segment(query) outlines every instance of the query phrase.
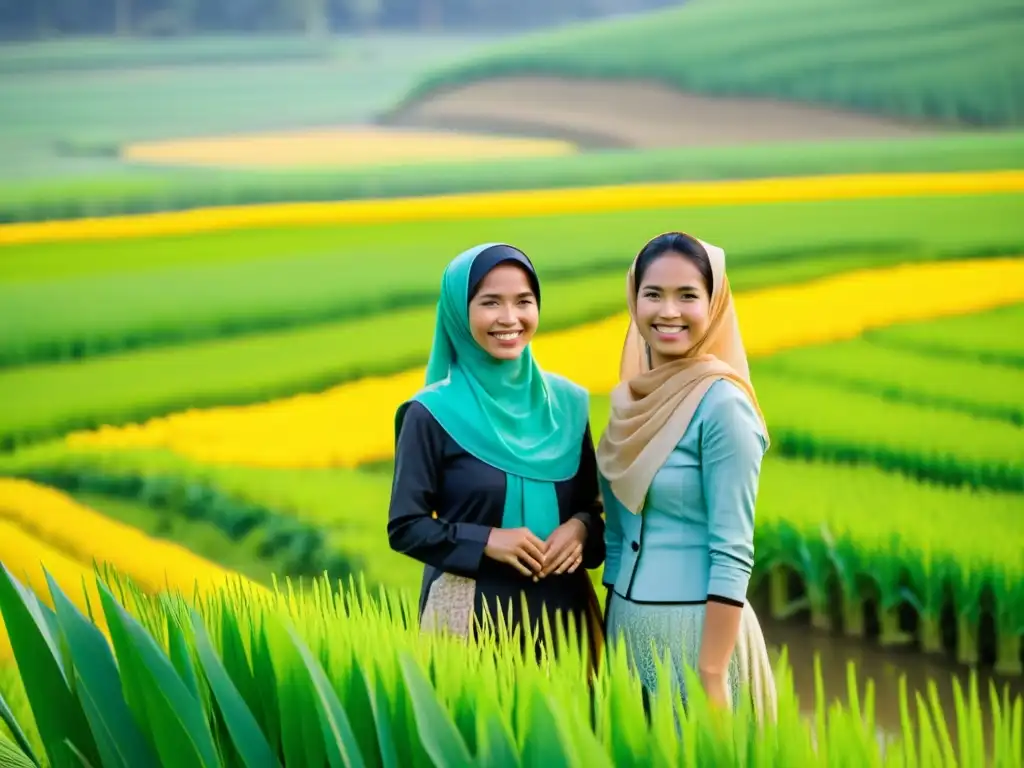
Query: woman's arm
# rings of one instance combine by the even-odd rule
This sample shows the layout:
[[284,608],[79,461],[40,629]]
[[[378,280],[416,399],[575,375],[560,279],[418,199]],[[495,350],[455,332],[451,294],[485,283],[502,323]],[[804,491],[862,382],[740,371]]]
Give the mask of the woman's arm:
[[401,427],[396,447],[394,476],[387,529],[392,549],[446,572],[473,577],[477,573],[492,527],[469,523],[451,523],[439,518],[436,513],[438,483],[442,467],[445,433],[424,407],[415,403],[408,408]]
[[611,591],[618,577],[621,560],[621,556],[623,537],[618,525],[617,515],[621,513],[614,505],[618,504],[606,483],[602,483],[599,479],[599,487],[602,491],[602,505],[605,512],[605,529],[604,533],[605,549],[605,557],[602,581]]
[[757,416],[743,394],[730,384],[729,388],[708,413],[702,436],[702,476],[708,515],[710,566],[707,607],[698,663],[700,675],[714,687],[725,680],[739,631],[741,617],[754,558],[753,540],[755,504],[764,445]]
[[577,510],[573,517],[583,523],[588,532],[584,546],[582,566],[587,569],[598,568],[605,560],[605,522],[602,516],[602,508],[599,490],[595,450],[593,444],[589,422],[584,434],[580,465],[574,485],[573,508]]

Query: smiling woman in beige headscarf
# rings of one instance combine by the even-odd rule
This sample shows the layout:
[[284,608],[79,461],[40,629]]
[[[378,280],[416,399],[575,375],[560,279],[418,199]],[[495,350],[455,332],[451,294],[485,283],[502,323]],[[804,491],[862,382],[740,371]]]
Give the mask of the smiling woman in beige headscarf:
[[655,656],[670,651],[684,700],[683,664],[696,668],[710,698],[717,703],[735,702],[742,687],[748,686],[758,713],[775,712],[775,688],[764,639],[745,595],[752,566],[754,509],[762,457],[768,446],[767,429],[754,392],[721,249],[680,232],[657,236],[642,249],[627,274],[627,293],[631,322],[622,354],[619,386],[611,393],[611,415],[596,452],[606,510],[606,563],[603,580],[609,589],[607,617],[609,641],[621,633],[647,692],[655,689]]

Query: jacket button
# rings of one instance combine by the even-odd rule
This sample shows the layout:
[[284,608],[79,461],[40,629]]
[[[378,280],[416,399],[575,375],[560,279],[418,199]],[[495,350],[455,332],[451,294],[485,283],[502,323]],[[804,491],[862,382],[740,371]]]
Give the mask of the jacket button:
[[639,543],[635,541],[631,542],[631,547],[634,552],[637,552],[639,549]]

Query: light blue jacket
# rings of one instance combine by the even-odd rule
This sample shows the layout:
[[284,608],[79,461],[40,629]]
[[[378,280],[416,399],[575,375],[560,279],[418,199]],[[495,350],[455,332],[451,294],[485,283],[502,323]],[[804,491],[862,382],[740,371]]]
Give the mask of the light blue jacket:
[[641,514],[633,515],[616,500],[603,476],[599,479],[605,506],[607,551],[603,579],[620,595],[636,602],[665,603],[704,602],[710,595],[743,605],[753,563],[754,510],[761,464],[767,445],[761,422],[745,394],[731,381],[719,380],[711,386],[699,405],[684,436],[654,477]]

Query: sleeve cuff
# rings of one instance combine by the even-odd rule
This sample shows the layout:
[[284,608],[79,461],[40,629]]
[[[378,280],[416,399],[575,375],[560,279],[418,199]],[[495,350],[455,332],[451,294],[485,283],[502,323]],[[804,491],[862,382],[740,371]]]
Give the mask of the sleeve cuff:
[[487,526],[467,523],[459,523],[456,527],[456,538],[459,543],[446,564],[446,568],[468,574],[474,574],[478,572],[482,559],[491,528]]
[[490,535],[492,528],[489,526],[471,523],[456,523],[456,538],[463,542],[469,542],[478,543],[486,545]]
[[741,608],[743,607],[745,603],[734,599],[715,594],[708,594],[707,599],[708,602],[714,602]]
[[746,594],[750,576],[746,572],[731,570],[727,572],[713,573],[708,586],[708,599],[711,600],[713,596],[724,602],[742,606],[746,600]]
[[619,562],[617,559],[611,560],[606,556],[604,564],[604,568],[602,576],[602,583],[608,586],[613,586],[617,580],[619,567]]

